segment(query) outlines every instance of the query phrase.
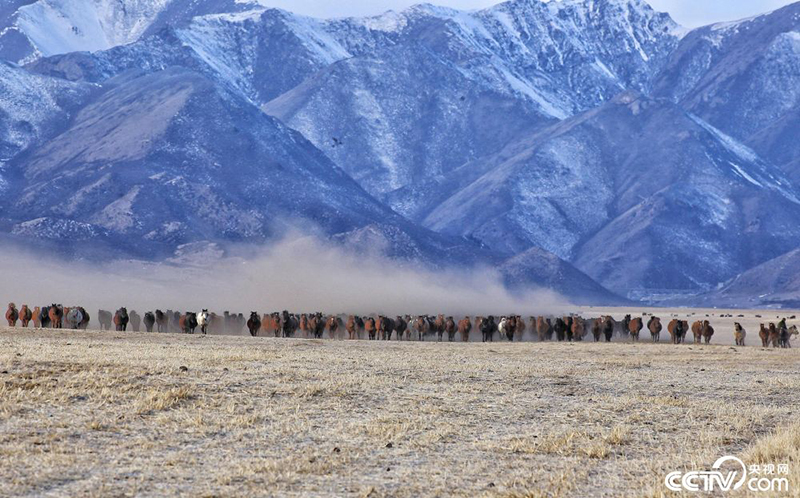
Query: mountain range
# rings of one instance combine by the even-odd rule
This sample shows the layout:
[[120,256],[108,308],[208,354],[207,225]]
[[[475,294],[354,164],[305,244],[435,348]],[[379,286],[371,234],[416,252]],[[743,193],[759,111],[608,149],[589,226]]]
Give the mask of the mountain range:
[[69,256],[175,261],[187,253],[224,250],[241,244],[264,245],[299,226],[355,251],[380,252],[402,263],[427,268],[494,267],[511,288],[550,287],[579,303],[667,302],[759,306],[798,303],[800,289],[780,289],[770,272],[785,271],[800,251],[800,113],[800,2],[747,20],[686,30],[641,0],[512,0],[484,10],[466,12],[424,4],[374,17],[319,20],[239,0],[18,0],[0,7],[0,231],[4,240],[55,249]]

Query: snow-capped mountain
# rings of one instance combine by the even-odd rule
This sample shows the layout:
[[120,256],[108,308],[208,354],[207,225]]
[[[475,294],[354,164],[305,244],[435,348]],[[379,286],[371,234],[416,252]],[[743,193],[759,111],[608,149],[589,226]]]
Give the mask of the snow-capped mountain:
[[800,127],[800,3],[796,3],[773,12],[736,22],[716,24],[695,30],[683,39],[655,84],[655,93],[677,101],[685,108],[726,133],[747,144],[764,157],[781,167],[796,183],[800,178],[800,144],[797,139]]
[[426,5],[369,18],[313,19],[239,0],[21,0],[0,5],[0,107],[0,188],[12,193],[0,199],[0,230],[13,238],[78,251],[83,239],[111,254],[159,259],[206,244],[263,243],[273,239],[291,219],[313,224],[328,238],[357,252],[377,247],[393,258],[434,267],[485,264],[496,267],[511,286],[542,284],[583,300],[614,300],[601,284],[621,295],[688,294],[710,289],[797,247],[798,188],[799,4],[747,20],[686,31],[641,0],[513,0],[473,13]]
[[131,43],[168,25],[180,24],[200,15],[218,12],[234,12],[254,8],[258,4],[233,0],[4,0],[5,6],[0,6],[0,58],[19,63],[31,62],[37,58],[73,52],[105,50],[117,46]]

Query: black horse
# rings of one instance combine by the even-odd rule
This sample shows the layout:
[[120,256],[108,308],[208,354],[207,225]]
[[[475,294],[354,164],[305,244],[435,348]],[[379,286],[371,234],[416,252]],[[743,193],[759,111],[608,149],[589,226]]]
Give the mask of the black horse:
[[490,316],[482,320],[480,328],[482,335],[483,342],[492,342],[494,333],[497,331],[497,326],[495,320],[493,316]]

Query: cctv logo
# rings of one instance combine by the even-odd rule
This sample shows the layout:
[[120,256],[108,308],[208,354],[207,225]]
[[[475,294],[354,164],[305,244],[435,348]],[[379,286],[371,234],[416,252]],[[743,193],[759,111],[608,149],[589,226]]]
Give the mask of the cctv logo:
[[[677,492],[685,491],[694,492],[711,492],[718,491],[727,492],[739,490],[747,483],[747,487],[750,491],[759,492],[789,491],[789,480],[784,477],[753,477],[748,480],[747,468],[743,461],[734,456],[724,456],[716,461],[710,471],[692,471],[684,473],[678,471],[669,473],[665,479],[665,485],[669,490]],[[722,466],[728,462],[732,462],[732,470],[722,470]]]

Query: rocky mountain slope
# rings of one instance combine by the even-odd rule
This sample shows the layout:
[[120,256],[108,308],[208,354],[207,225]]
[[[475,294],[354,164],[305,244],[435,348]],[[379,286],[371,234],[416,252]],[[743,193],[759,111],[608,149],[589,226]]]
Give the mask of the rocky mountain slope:
[[713,288],[743,272],[771,270],[762,264],[797,248],[798,186],[797,112],[800,83],[800,3],[748,20],[685,30],[641,0],[512,0],[482,11],[466,12],[426,5],[368,18],[318,20],[235,0],[25,0],[0,5],[0,121],[0,188],[9,194],[0,199],[0,230],[9,238],[78,250],[79,241],[92,240],[111,255],[160,259],[201,247],[269,243],[291,224],[315,227],[321,234],[356,251],[379,249],[395,259],[436,267],[487,264],[498,269],[511,286],[541,284],[584,299],[614,299],[602,285],[621,295],[649,298],[667,294],[687,297]]

